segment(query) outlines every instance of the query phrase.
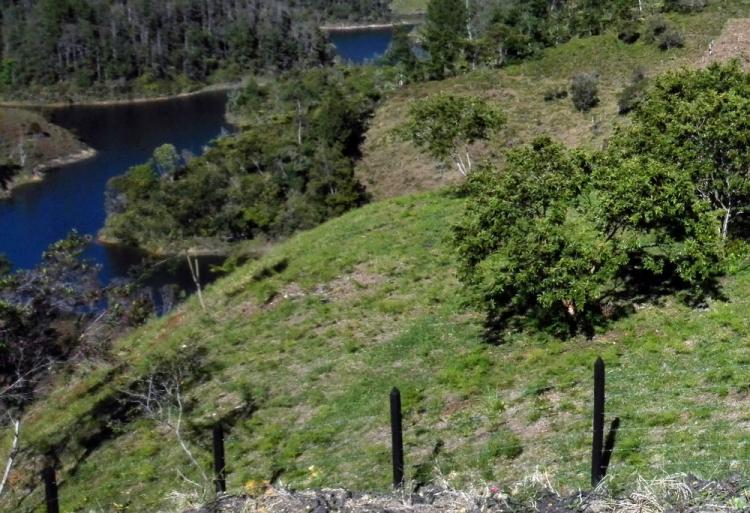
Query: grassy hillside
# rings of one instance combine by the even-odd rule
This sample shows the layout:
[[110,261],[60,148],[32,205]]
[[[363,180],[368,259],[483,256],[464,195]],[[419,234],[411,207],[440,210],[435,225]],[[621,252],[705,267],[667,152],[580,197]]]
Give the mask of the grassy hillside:
[[[620,41],[614,32],[595,37],[576,39],[558,47],[547,50],[539,59],[496,70],[479,70],[444,81],[412,84],[395,94],[375,116],[363,150],[364,156],[358,167],[359,176],[377,198],[435,189],[458,180],[458,174],[451,169],[436,173],[436,163],[418,153],[414,147],[393,136],[393,129],[405,122],[409,104],[416,98],[443,91],[476,95],[497,101],[508,116],[508,126],[487,145],[476,149],[478,154],[499,163],[504,148],[525,143],[540,135],[548,135],[571,146],[600,147],[617,122],[627,122],[617,112],[617,96],[630,81],[634,71],[641,69],[650,77],[667,70],[700,63],[708,50],[710,42],[718,38],[728,19],[750,16],[750,6],[740,0],[713,1],[704,12],[696,15],[670,14],[667,19],[685,34],[685,48],[662,51],[655,45],[646,43],[643,38],[631,46]],[[570,98],[546,103],[543,94],[552,89],[569,88],[572,77],[579,72],[596,73],[599,77],[599,106],[585,114],[575,111]]]
[[[196,298],[116,344],[108,361],[89,362],[49,385],[49,398],[34,405],[22,421],[22,451],[0,511],[40,511],[42,497],[37,478],[42,453],[53,449],[60,460],[62,511],[153,511],[169,507],[169,492],[193,490],[189,482],[202,480],[175,437],[176,415],[154,420],[143,416],[134,399],[149,378],[181,377],[182,436],[203,468],[210,469],[210,426],[219,418],[234,426],[227,441],[230,491],[239,492],[249,482],[277,480],[295,487],[341,486],[382,491],[389,486],[388,391],[398,385],[404,394],[408,477],[421,480],[444,474],[457,486],[481,479],[508,486],[538,468],[548,472],[564,491],[587,486],[590,436],[591,367],[598,354],[608,363],[608,423],[616,414],[623,420],[611,471],[615,487],[634,478],[688,470],[712,478],[750,471],[750,450],[744,430],[750,423],[750,319],[750,268],[741,261],[723,284],[724,298],[694,310],[671,298],[643,298],[631,314],[601,329],[593,339],[558,340],[531,330],[503,332],[504,345],[491,345],[484,340],[482,316],[468,305],[466,293],[456,279],[449,227],[460,217],[464,200],[445,191],[419,194],[376,203],[297,236],[209,288],[204,312]],[[573,145],[600,146],[616,119],[615,96],[636,66],[647,67],[648,73],[696,62],[727,20],[745,12],[734,2],[721,2],[699,16],[673,18],[687,34],[687,48],[666,53],[640,43],[627,47],[611,35],[576,41],[548,52],[542,59],[504,70],[477,72],[442,83],[407,87],[377,114],[360,172],[372,179],[380,196],[441,186],[451,180],[436,178],[435,165],[390,138],[389,130],[402,120],[410,98],[443,89],[471,92],[497,98],[509,114],[509,128],[482,152],[499,160],[502,148],[546,132]],[[551,86],[564,85],[577,70],[600,72],[602,105],[586,117],[573,111],[568,102],[544,103],[542,93]],[[9,433],[0,438],[0,462],[11,443]]]
[[[195,300],[116,344],[112,361],[89,364],[54,385],[47,400],[36,404],[24,419],[24,445],[39,451],[52,446],[60,448],[63,511],[107,511],[116,503],[128,511],[156,511],[170,491],[192,489],[177,473],[199,480],[170,428],[120,408],[135,383],[170,361],[195,364],[182,389],[185,412],[184,436],[205,468],[209,469],[210,424],[219,416],[235,424],[227,443],[230,489],[239,492],[247,481],[277,479],[296,487],[340,485],[358,489],[385,489],[389,483],[387,393],[394,384],[404,391],[408,476],[427,478],[440,471],[458,485],[477,478],[508,485],[538,467],[550,472],[565,490],[587,485],[591,364],[601,354],[609,365],[609,411],[623,418],[623,430],[613,462],[615,479],[631,478],[633,473],[690,470],[714,477],[745,469],[750,452],[742,426],[749,422],[747,368],[750,363],[750,270],[744,269],[725,281],[726,301],[718,301],[701,310],[688,309],[668,297],[655,304],[644,300],[634,314],[611,325],[593,339],[556,340],[531,332],[508,332],[505,345],[494,346],[483,342],[481,316],[464,306],[465,296],[455,279],[449,225],[460,213],[463,201],[444,192],[392,200],[364,208],[298,236],[209,289],[205,314]],[[39,510],[41,489],[24,490],[35,481],[33,456],[26,450],[13,477],[13,493],[7,497],[3,511]],[[30,493],[19,506],[13,501]]]

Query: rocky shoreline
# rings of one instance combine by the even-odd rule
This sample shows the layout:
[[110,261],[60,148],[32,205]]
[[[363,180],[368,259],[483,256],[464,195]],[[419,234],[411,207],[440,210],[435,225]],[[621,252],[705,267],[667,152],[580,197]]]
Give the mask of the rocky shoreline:
[[415,25],[415,23],[403,21],[405,22],[384,23],[341,25],[325,25],[320,27],[320,30],[327,32],[348,32],[371,31],[377,31],[393,29],[397,27],[410,27]]

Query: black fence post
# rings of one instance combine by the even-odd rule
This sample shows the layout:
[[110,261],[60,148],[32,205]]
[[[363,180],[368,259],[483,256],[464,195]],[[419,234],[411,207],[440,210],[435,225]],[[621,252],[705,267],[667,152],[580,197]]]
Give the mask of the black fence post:
[[213,451],[214,461],[215,483],[216,493],[219,494],[226,492],[226,467],[225,458],[224,435],[224,431],[222,423],[218,422],[213,428]]
[[393,474],[393,485],[396,489],[402,487],[404,483],[404,458],[403,449],[402,426],[401,397],[399,389],[394,387],[390,394],[391,432],[392,430],[392,452]]
[[58,489],[55,470],[53,466],[48,466],[43,469],[41,474],[45,487],[45,498],[47,513],[59,513],[59,506]]
[[603,465],[604,421],[605,393],[605,366],[602,358],[597,358],[594,367],[594,389],[593,422],[592,457],[591,478],[591,483],[593,487],[597,487],[603,476]]

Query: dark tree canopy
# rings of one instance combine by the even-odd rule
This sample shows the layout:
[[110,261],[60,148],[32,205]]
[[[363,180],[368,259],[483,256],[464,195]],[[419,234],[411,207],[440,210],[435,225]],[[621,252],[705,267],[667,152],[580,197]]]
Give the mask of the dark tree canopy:
[[153,311],[151,300],[133,285],[115,284],[102,288],[98,281],[98,267],[80,257],[91,240],[74,232],[67,238],[51,245],[43,255],[42,261],[36,268],[11,271],[9,261],[0,254],[0,409],[21,408],[33,398],[38,384],[57,369],[59,365],[77,357],[105,355],[112,339],[144,321]]
[[386,1],[301,0],[166,0],[157,2],[101,0],[0,0],[0,87],[12,88],[29,84],[47,85],[65,81],[82,88],[105,83],[113,87],[123,87],[123,82],[138,80],[141,87],[156,84],[161,80],[204,81],[219,73],[230,74],[264,70],[287,70],[297,66],[316,66],[329,62],[332,56],[327,38],[317,28],[326,19],[381,19],[388,16]]
[[[354,174],[354,164],[369,118],[383,91],[384,71],[364,67],[351,70],[332,68],[309,70],[280,79],[271,87],[251,83],[231,100],[231,108],[253,122],[237,134],[220,140],[202,156],[181,164],[172,175],[159,173],[159,157],[112,180],[109,185],[106,235],[129,244],[149,247],[180,244],[183,239],[233,241],[257,238],[277,238],[301,229],[307,229],[364,203],[368,197]],[[162,151],[170,162],[173,151]]]

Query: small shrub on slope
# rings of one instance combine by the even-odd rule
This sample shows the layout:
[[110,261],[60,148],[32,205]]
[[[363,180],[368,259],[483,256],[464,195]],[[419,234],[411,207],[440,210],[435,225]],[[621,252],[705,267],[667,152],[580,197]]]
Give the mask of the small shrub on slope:
[[586,112],[590,110],[599,103],[598,92],[598,79],[595,75],[586,73],[580,73],[573,78],[571,86],[571,94],[573,103],[576,109],[582,112]]

